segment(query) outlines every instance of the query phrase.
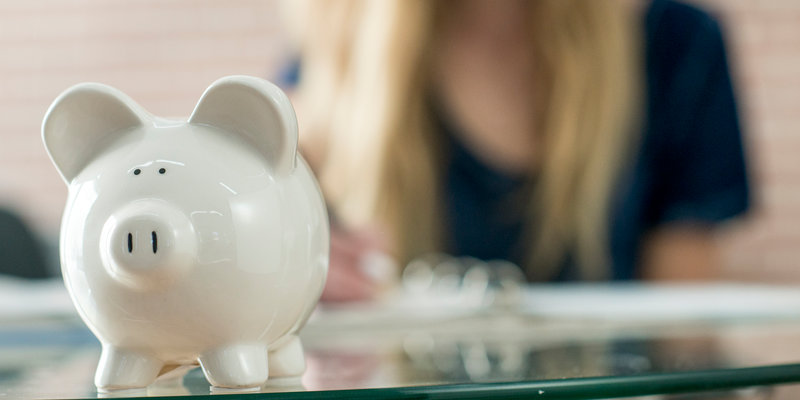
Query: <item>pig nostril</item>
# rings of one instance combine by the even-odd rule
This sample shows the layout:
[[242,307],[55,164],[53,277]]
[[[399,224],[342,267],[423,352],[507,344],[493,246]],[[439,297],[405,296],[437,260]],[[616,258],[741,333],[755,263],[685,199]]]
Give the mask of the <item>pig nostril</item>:
[[133,247],[132,233],[128,233],[127,238],[127,245],[129,253],[132,253]]
[[152,244],[153,253],[155,254],[157,251],[157,235],[155,231],[154,230],[151,234]]

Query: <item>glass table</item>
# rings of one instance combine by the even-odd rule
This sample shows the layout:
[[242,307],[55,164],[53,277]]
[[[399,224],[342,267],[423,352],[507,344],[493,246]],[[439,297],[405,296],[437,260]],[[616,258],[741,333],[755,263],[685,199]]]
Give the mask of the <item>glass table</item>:
[[[502,397],[506,398],[585,399],[699,393],[702,398],[769,398],[772,385],[800,383],[800,289],[733,285],[679,286],[603,285],[547,285],[523,287],[514,301],[484,301],[459,295],[437,296],[406,292],[395,294],[378,303],[320,307],[302,332],[309,367],[302,379],[267,382],[257,393],[226,391],[210,387],[199,368],[186,367],[167,374],[146,389],[98,394],[91,383],[100,350],[99,343],[72,311],[62,287],[56,284],[38,292],[29,287],[15,297],[0,294],[0,329],[0,399],[127,397],[185,398],[224,395],[241,399],[284,398],[364,398],[433,399]],[[12,300],[27,312],[8,312]]]

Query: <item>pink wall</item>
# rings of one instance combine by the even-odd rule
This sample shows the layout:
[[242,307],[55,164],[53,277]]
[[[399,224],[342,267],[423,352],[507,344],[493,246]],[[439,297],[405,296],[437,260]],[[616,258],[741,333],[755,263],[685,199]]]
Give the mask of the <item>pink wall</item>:
[[187,117],[203,90],[217,78],[232,74],[246,74],[267,77],[279,65],[286,49],[276,1],[254,0],[154,0],[136,1],[114,0],[26,0],[22,1],[0,1],[0,109],[3,117],[0,132],[0,204],[9,204],[21,212],[46,235],[56,234],[66,195],[66,188],[48,160],[40,139],[40,124],[50,102],[67,87],[82,81],[98,81],[121,89],[155,115]]
[[[80,0],[36,0],[16,1],[0,0],[0,109],[4,118],[0,132],[0,203],[15,207],[45,236],[55,237],[66,194],[65,187],[47,159],[39,137],[40,122],[50,102],[65,88],[80,81],[100,81],[120,88],[157,116],[187,116],[205,87],[216,78],[233,73],[270,77],[284,63],[287,46],[276,1],[248,0],[172,0],[168,1]],[[729,45],[740,92],[756,186],[757,209],[748,220],[733,224],[721,238],[726,268],[735,278],[775,280],[790,278],[800,282],[800,0],[702,0],[723,18],[729,34]]]
[[800,1],[792,0],[703,0],[709,9],[716,10],[727,30],[734,71],[737,77],[744,123],[747,129],[749,152],[755,185],[756,208],[748,220],[736,224],[722,239],[725,266],[731,275],[738,278],[781,282],[787,279],[796,282],[800,281]]

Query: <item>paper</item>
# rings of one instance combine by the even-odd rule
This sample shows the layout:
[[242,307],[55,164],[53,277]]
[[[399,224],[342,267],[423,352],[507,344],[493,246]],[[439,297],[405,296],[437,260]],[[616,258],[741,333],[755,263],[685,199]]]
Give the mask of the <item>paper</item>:
[[77,312],[61,279],[33,280],[5,277],[0,277],[0,321],[41,318],[62,317],[77,317]]
[[520,311],[525,314],[553,318],[584,319],[644,320],[660,321],[701,319],[705,320],[779,318],[800,318],[800,287],[718,283],[712,284],[652,284],[631,283],[627,284],[577,284],[560,286],[554,285],[537,285],[526,287]]

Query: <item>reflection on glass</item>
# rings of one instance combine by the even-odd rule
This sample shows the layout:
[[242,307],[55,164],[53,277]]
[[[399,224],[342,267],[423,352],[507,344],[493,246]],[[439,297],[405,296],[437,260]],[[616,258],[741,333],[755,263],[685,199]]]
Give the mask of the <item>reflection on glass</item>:
[[[481,312],[449,318],[419,319],[414,323],[385,326],[373,323],[342,325],[344,311],[324,310],[312,319],[302,334],[307,351],[308,369],[301,381],[270,380],[260,392],[285,392],[372,388],[416,387],[428,385],[558,380],[587,377],[622,377],[645,374],[690,371],[789,363],[800,357],[794,346],[785,346],[800,336],[800,323],[796,320],[744,322],[636,323],[605,322],[601,319],[559,321],[492,308],[492,312]],[[45,321],[23,320],[0,324],[0,395],[9,398],[75,398],[98,397],[92,379],[99,354],[99,343],[80,321],[73,317]],[[203,395],[218,394],[219,390],[212,389],[197,367],[171,371],[145,390],[112,393],[114,397]],[[471,288],[483,277],[467,268],[460,285]]]

